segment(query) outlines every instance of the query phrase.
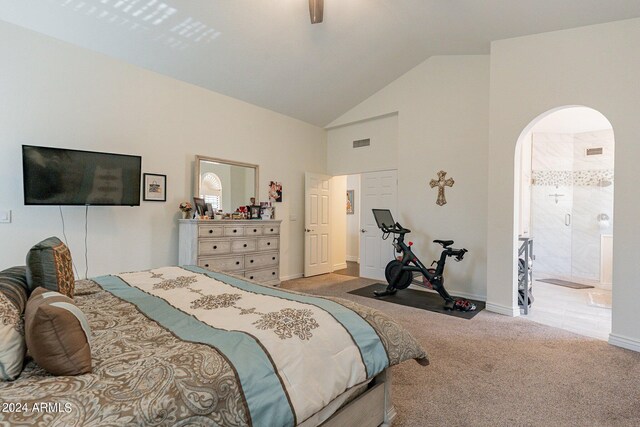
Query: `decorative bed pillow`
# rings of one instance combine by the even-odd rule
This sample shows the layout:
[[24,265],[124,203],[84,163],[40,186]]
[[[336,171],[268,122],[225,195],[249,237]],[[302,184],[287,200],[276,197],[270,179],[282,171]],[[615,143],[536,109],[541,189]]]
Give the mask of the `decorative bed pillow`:
[[27,255],[26,261],[27,265],[27,278],[31,291],[40,285],[47,289],[59,292],[73,299],[75,282],[73,272],[72,260],[70,252],[67,246],[56,237],[51,237],[44,240],[32,247]]
[[26,342],[29,353],[40,367],[55,375],[78,375],[91,372],[92,368],[90,341],[91,333],[86,317],[74,303],[72,299],[65,296],[60,293],[42,288],[37,288],[32,294],[28,301],[24,317]]
[[22,370],[25,351],[24,323],[23,314],[27,301],[26,267],[14,267],[0,272],[0,380],[12,380],[19,376]]

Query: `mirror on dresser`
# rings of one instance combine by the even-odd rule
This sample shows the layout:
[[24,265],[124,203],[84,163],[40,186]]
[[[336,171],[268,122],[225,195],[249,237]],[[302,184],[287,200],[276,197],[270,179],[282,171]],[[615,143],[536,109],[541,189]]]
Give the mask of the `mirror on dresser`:
[[259,201],[258,190],[259,169],[258,165],[226,160],[198,155],[196,159],[195,170],[195,196],[205,199],[205,203],[211,203],[214,210],[221,210],[225,212],[233,212],[240,206],[250,205],[250,199],[254,197]]

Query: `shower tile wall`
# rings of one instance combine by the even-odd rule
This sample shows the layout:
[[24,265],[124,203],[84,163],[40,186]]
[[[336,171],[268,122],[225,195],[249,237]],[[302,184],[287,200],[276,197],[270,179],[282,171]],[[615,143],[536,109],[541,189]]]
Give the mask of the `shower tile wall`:
[[[612,234],[613,214],[613,188],[614,145],[613,130],[574,134],[574,169],[572,257],[572,276],[599,281],[600,277],[600,256],[601,234]],[[603,147],[603,154],[586,156],[586,148]],[[609,217],[608,222],[598,221],[599,214],[604,214]]]
[[535,266],[534,272],[538,275],[567,277],[571,276],[571,228],[565,225],[566,215],[571,213],[573,188],[570,176],[573,166],[573,135],[568,134],[534,133],[532,149],[532,168],[534,180],[531,193],[531,233],[534,240]]
[[[533,133],[532,169],[534,182],[532,188],[532,235],[534,239],[536,257],[535,270],[537,277],[550,276],[599,281],[600,277],[600,234],[611,234],[613,221],[613,165],[614,145],[613,132],[609,130],[576,134]],[[602,155],[586,156],[586,148],[600,148],[604,149]],[[597,221],[601,213],[609,217],[609,221]]]

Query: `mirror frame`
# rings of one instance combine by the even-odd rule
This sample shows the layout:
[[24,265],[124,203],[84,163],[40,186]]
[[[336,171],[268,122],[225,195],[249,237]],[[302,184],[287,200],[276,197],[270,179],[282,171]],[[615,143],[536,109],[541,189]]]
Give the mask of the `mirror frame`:
[[257,204],[260,201],[259,196],[259,165],[241,162],[234,161],[206,156],[196,155],[196,165],[194,177],[194,196],[199,198],[200,189],[201,161],[206,161],[225,164],[233,166],[237,166],[250,168],[254,169],[255,180],[254,184],[255,192],[255,197]]

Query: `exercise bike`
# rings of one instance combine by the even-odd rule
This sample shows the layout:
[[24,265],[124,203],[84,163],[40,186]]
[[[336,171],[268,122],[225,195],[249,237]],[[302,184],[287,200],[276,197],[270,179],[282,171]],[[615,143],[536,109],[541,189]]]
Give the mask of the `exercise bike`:
[[[411,250],[412,242],[405,244],[404,236],[412,231],[403,227],[399,223],[395,222],[390,211],[386,209],[372,209],[377,224],[383,233],[383,239],[386,240],[393,233],[393,244],[395,251],[401,255],[389,262],[385,269],[385,275],[388,285],[384,291],[375,291],[374,296],[379,297],[393,295],[399,290],[405,289],[412,283],[437,291],[445,302],[444,308],[448,310],[458,309],[462,311],[476,311],[476,305],[465,299],[452,297],[444,287],[444,270],[447,257],[453,257],[456,262],[461,261],[468,250],[464,248],[456,249],[449,247],[455,242],[451,240],[433,240],[443,247],[439,260],[432,263],[437,265],[435,269],[425,267]],[[422,281],[413,280],[413,272],[418,272],[422,274]]]

